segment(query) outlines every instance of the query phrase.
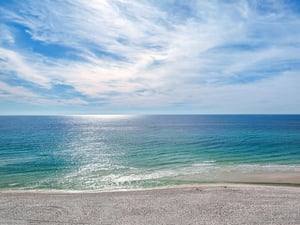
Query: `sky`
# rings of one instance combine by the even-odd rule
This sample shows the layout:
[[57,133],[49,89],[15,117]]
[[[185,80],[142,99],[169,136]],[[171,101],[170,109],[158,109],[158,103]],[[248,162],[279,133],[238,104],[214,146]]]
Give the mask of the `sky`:
[[28,0],[24,1],[0,0],[0,114],[148,114],[300,114],[300,0],[295,0],[141,0],[137,1],[131,0]]

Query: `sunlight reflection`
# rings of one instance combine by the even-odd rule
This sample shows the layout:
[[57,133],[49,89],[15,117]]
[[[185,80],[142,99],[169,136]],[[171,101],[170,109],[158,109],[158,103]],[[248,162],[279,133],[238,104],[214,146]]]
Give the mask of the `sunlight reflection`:
[[131,115],[117,114],[100,114],[98,115],[72,115],[75,117],[83,118],[94,119],[92,118],[99,119],[109,120],[122,119],[126,119],[134,117],[136,117],[135,115]]

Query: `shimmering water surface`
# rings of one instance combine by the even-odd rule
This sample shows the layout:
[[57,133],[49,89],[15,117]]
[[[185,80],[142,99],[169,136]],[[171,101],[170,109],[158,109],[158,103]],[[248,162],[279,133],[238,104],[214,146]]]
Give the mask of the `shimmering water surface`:
[[228,178],[222,174],[264,171],[286,172],[293,171],[300,172],[300,115],[182,115],[120,116],[100,115],[98,116],[0,116],[0,188],[57,189],[92,190],[131,189],[206,182],[226,182]]

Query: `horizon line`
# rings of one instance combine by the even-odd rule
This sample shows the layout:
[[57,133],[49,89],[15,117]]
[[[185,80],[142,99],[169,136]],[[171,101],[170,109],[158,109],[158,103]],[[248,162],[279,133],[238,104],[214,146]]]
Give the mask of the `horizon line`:
[[193,115],[204,115],[202,116],[208,115],[206,116],[213,115],[300,115],[300,113],[170,113],[148,113],[150,114],[144,113],[140,113],[142,114],[136,113],[110,113],[96,114],[90,113],[92,114],[0,114],[0,116],[173,116],[180,115],[184,116]]

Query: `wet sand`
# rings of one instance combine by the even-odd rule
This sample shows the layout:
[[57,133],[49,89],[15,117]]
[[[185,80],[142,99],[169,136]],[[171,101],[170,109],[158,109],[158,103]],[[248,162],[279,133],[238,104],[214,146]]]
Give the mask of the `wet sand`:
[[265,224],[300,225],[300,187],[284,187],[249,185],[200,185],[196,187],[185,187],[150,190],[115,192],[69,192],[47,191],[12,191],[4,190],[0,191],[0,224],[39,224],[46,225],[53,224],[57,225],[66,224],[89,224],[148,225],[195,225],[208,224],[212,225],[233,224]]

